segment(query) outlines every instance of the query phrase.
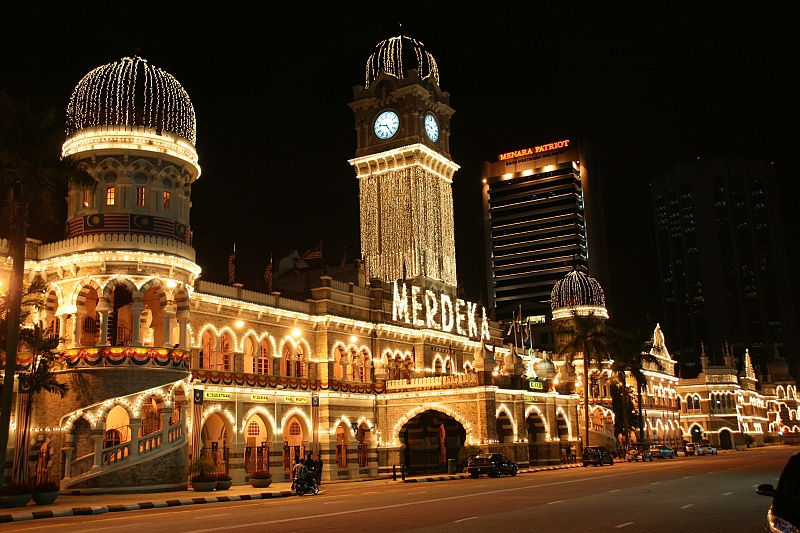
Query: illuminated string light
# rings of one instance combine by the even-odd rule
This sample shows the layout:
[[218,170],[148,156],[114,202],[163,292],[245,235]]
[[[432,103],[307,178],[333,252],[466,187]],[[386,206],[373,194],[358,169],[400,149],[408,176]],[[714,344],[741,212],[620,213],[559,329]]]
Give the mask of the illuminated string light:
[[[424,48],[424,44],[412,38],[405,36],[397,36],[380,42],[373,53],[367,58],[365,88],[368,88],[381,72],[385,72],[399,79],[404,79],[406,70],[416,68],[421,79],[432,77],[439,85],[439,73],[437,63],[431,54]],[[414,55],[417,65],[410,65],[406,68],[403,64],[403,46],[404,42],[413,48]]]
[[149,64],[146,60],[138,56],[122,58],[118,61],[95,68],[82,79],[73,91],[67,110],[67,137],[82,129],[95,126],[125,126],[126,130],[133,131],[140,126],[159,132],[172,132],[196,145],[196,120],[194,108],[186,92],[181,85],[172,75],[160,68]]

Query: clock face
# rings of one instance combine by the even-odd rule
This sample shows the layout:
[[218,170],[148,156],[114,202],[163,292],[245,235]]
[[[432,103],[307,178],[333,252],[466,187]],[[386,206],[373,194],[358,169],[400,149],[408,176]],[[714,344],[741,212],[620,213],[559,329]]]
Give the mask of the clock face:
[[439,128],[436,119],[433,115],[429,113],[425,116],[424,123],[426,133],[429,138],[432,142],[437,142],[439,137]]
[[381,139],[389,139],[397,132],[399,125],[399,117],[394,111],[384,111],[376,118],[374,125],[374,131],[377,137]]

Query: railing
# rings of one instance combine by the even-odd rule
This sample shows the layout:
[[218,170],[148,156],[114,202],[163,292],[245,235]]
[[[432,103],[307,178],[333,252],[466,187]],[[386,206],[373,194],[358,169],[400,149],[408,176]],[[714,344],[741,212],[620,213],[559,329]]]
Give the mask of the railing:
[[336,464],[339,469],[343,469],[347,467],[347,444],[337,444],[336,459]]
[[200,457],[212,461],[215,466],[214,474],[227,474],[229,465],[229,447],[205,447],[207,448],[202,448]]
[[140,455],[143,455],[154,450],[161,448],[162,444],[162,434],[159,432],[148,436],[140,438],[138,445],[138,451]]
[[245,470],[248,474],[257,471],[265,471],[269,470],[269,448],[258,446],[259,447],[245,446],[245,459],[244,464]]
[[130,455],[130,450],[131,442],[129,441],[117,445],[103,449],[102,454],[102,464],[107,466],[121,462],[127,459]]
[[413,378],[409,380],[391,380],[386,382],[386,391],[426,388],[435,389],[468,387],[477,386],[477,374],[464,374],[463,375],[439,376],[420,378]]
[[73,478],[89,472],[94,465],[95,452],[91,452],[74,460],[70,464],[70,477]]
[[359,467],[368,467],[368,455],[369,449],[366,444],[359,443],[358,452],[358,463]]

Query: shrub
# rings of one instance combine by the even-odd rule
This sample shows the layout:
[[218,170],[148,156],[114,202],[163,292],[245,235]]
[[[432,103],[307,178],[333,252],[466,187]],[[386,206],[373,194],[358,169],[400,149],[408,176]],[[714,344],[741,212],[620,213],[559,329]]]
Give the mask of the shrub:
[[33,493],[33,486],[30,484],[12,483],[8,483],[0,487],[0,496],[20,495]]
[[458,461],[463,464],[465,464],[470,456],[475,455],[482,453],[482,451],[480,447],[473,445],[464,445],[459,450],[458,457]]
[[49,481],[44,481],[36,484],[34,488],[34,493],[53,492],[59,492],[60,488],[59,484],[53,481],[47,480]]
[[271,479],[271,473],[267,471],[261,470],[258,471],[250,472],[249,477],[251,479]]
[[192,464],[192,471],[195,475],[192,477],[192,481],[216,481],[215,471],[216,467],[215,463],[208,459],[199,458]]
[[230,475],[226,473],[220,473],[215,476],[216,480],[219,481],[231,481],[232,479]]

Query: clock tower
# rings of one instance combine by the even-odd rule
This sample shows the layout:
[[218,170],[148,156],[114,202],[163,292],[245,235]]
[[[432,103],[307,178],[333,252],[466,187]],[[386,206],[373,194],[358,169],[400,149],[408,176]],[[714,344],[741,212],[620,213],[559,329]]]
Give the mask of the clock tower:
[[349,105],[354,112],[357,137],[356,157],[349,161],[355,169],[359,183],[361,231],[361,246],[367,276],[391,283],[400,278],[414,278],[421,276],[452,286],[456,285],[456,274],[452,188],[453,175],[459,167],[452,161],[449,150],[450,118],[454,112],[449,103],[449,94],[440,90],[438,67],[433,57],[420,42],[405,36],[399,36],[380,42],[367,61],[365,85],[354,87],[354,100]]

